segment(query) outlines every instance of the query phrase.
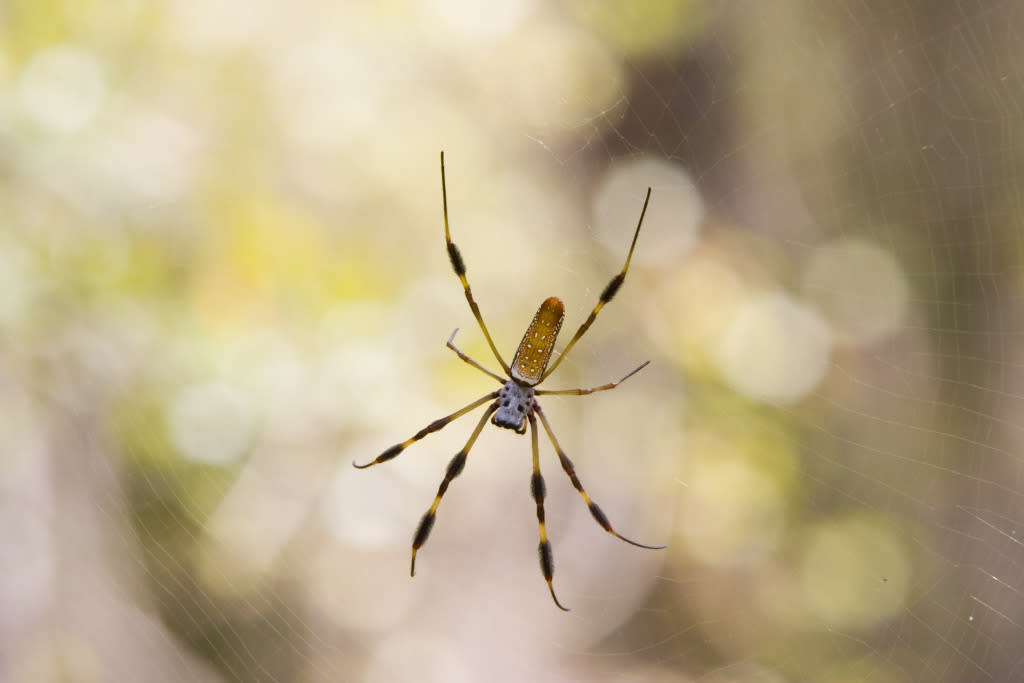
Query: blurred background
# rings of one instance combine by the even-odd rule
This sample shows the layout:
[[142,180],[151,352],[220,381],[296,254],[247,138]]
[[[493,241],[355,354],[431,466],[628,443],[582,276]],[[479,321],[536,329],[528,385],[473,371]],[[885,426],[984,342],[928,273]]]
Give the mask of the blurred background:
[[[0,681],[366,681],[895,682],[1014,681],[1024,679],[1024,192],[1024,6],[1017,2],[504,1],[359,2],[239,0],[0,0]],[[544,297],[566,301],[565,344],[623,261],[648,185],[654,191],[626,284],[545,387],[596,387],[652,362],[615,391],[545,399],[546,411],[581,480],[621,534],[668,550],[638,550],[596,525],[541,437],[557,592],[571,613],[554,608],[538,567],[529,438],[488,426],[444,500],[412,580],[407,573],[412,532],[477,418],[468,415],[377,468],[352,469],[497,386],[444,347],[448,336],[485,366],[499,370],[452,274],[443,243],[439,151],[445,150],[451,227],[485,318],[506,361]]]

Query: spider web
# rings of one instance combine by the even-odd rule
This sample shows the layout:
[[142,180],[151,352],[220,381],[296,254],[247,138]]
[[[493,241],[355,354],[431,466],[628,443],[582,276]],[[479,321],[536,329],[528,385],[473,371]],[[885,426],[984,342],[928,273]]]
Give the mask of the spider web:
[[[508,2],[493,7],[449,0],[370,7],[357,2],[127,1],[106,4],[0,3],[0,361],[4,454],[0,471],[0,676],[3,680],[306,681],[1015,681],[1024,677],[1024,419],[1021,3]],[[622,535],[668,550],[638,550],[601,531],[565,476],[543,431],[539,437],[557,592],[570,614],[552,606],[537,564],[529,439],[487,426],[445,498],[412,580],[407,571],[412,533],[477,417],[467,416],[376,468],[351,468],[498,386],[443,347],[446,338],[491,370],[500,370],[463,300],[443,247],[438,150],[445,149],[452,234],[497,347],[508,361],[539,302],[554,294],[565,300],[569,333],[583,321],[624,258],[648,186],[653,195],[625,285],[544,388],[596,387],[652,362],[614,391],[541,400],[586,489]]]

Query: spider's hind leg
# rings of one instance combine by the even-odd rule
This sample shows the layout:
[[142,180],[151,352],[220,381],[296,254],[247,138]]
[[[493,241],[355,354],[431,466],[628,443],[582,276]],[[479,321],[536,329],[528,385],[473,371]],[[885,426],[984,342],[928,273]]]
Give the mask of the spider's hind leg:
[[574,346],[590,327],[603,307],[612,300],[623,284],[630,265],[631,260],[648,205],[651,194],[651,189],[649,186],[637,226],[622,270],[610,280],[602,292],[597,303],[587,318],[570,340],[558,358],[545,371],[540,381],[550,376],[569,353]]
[[443,208],[446,246],[452,267],[464,290],[465,296],[473,314],[481,329],[492,352],[507,375],[511,369],[501,356],[496,347],[484,321],[478,305],[473,295],[466,275],[467,271],[464,260],[458,248],[452,240],[449,226],[444,159],[444,151],[440,155],[442,183]]

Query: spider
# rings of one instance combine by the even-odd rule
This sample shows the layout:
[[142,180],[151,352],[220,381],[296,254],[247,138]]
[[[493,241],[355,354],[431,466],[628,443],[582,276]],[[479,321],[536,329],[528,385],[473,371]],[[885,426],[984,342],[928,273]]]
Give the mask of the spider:
[[414,443],[486,403],[490,403],[463,447],[451,460],[431,506],[423,516],[413,537],[410,576],[414,576],[417,551],[425,544],[434,525],[437,509],[452,480],[462,473],[469,453],[489,417],[494,425],[524,434],[529,423],[532,448],[532,464],[531,493],[536,505],[540,539],[538,549],[541,570],[555,605],[563,611],[569,611],[557,598],[553,585],[554,564],[551,546],[546,533],[544,503],[546,487],[540,470],[537,421],[538,417],[559,458],[562,467],[573,485],[583,498],[596,522],[606,531],[624,542],[646,549],[662,549],[667,546],[650,546],[633,541],[614,530],[606,515],[585,491],[570,460],[560,445],[536,397],[542,395],[584,395],[613,389],[648,365],[650,361],[646,361],[617,381],[591,388],[552,390],[536,389],[538,385],[551,375],[592,324],[601,310],[615,295],[623,284],[650,199],[651,187],[647,192],[638,223],[622,270],[610,280],[587,319],[580,326],[564,350],[549,367],[556,339],[564,318],[564,303],[556,297],[546,298],[534,316],[509,366],[497,350],[472,293],[461,253],[451,239],[448,216],[444,156],[443,150],[440,156],[446,246],[453,269],[463,288],[467,302],[490,348],[506,376],[490,371],[458,349],[453,342],[458,329],[453,332],[446,344],[459,358],[502,384],[501,389],[487,394],[455,412],[432,422],[408,439],[387,449],[372,461],[361,465],[353,462],[354,468],[364,469],[393,459]]

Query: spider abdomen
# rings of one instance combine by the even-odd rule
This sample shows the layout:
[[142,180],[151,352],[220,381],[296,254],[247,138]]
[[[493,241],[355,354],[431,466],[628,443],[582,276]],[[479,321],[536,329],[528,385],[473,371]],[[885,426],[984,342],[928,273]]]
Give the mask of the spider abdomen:
[[500,391],[497,400],[498,407],[492,419],[492,423],[500,427],[514,430],[520,434],[525,433],[527,416],[533,409],[534,391],[532,387],[520,384],[514,380],[508,380]]
[[511,375],[513,379],[523,384],[531,386],[538,384],[543,377],[551,357],[556,339],[564,318],[564,306],[562,301],[556,297],[550,297],[543,302],[532,320],[516,352],[511,365]]

